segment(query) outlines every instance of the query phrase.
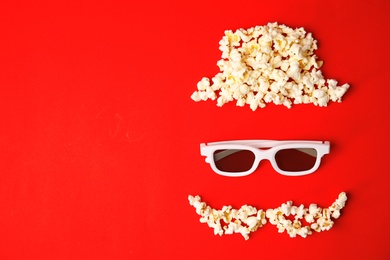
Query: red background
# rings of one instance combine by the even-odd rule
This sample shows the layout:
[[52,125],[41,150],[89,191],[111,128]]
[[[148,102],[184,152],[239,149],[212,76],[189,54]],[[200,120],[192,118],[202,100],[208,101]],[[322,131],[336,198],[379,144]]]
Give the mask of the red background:
[[[390,257],[388,244],[389,228],[389,117],[387,112],[389,104],[389,20],[390,2],[385,0],[359,1],[282,1],[136,1],[2,1],[0,5],[0,152],[0,259],[231,259],[242,257],[289,259],[304,257],[343,259],[382,259]],[[212,77],[218,72],[217,61],[221,55],[218,43],[226,29],[247,28],[275,21],[293,27],[303,27],[318,40],[319,49],[316,53],[324,63],[322,69],[324,76],[352,85],[341,103],[330,103],[326,109],[309,105],[296,105],[291,109],[271,104],[252,113],[248,106],[240,108],[231,103],[219,109],[213,101],[194,103],[190,96],[203,76]],[[315,203],[327,208],[342,190],[350,196],[344,210],[331,231],[314,234],[305,239],[278,233],[276,227],[269,224],[252,234],[248,242],[240,235],[214,236],[212,229],[198,222],[199,217],[187,201],[187,195],[199,195],[211,206],[217,208],[230,204],[237,208],[246,203],[264,209],[276,207],[288,200],[307,205]],[[312,175],[294,178],[282,176],[273,171],[269,163],[263,163],[255,173],[244,178],[227,178],[216,175],[200,156],[199,143],[204,142],[248,138],[265,139],[301,139],[330,140],[332,152],[325,156],[318,171]]]

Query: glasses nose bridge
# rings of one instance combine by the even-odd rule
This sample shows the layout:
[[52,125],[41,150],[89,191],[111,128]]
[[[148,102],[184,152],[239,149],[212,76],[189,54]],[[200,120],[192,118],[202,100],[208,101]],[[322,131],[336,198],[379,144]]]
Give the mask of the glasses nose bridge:
[[255,152],[256,158],[258,163],[259,163],[263,160],[267,160],[271,162],[272,161],[271,159],[273,155],[273,153],[271,149],[265,149],[257,148]]

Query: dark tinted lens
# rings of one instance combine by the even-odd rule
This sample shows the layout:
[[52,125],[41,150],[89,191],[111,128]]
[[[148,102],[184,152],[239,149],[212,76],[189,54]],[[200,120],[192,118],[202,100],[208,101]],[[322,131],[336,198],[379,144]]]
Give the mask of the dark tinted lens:
[[220,171],[227,172],[244,172],[250,170],[254,162],[255,158],[255,154],[249,150],[227,149],[225,150],[216,150],[214,153],[214,161],[216,166]]
[[315,164],[317,156],[317,151],[312,148],[293,148],[289,149],[284,149],[277,152],[275,156],[275,159],[278,166],[282,171],[296,172],[309,170],[313,168]]

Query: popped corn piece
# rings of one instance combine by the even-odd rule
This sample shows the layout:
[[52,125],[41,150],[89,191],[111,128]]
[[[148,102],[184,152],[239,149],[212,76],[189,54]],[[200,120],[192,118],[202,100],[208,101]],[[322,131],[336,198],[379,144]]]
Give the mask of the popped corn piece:
[[317,105],[321,107],[326,107],[329,101],[329,97],[327,96],[317,99],[317,102],[316,100],[315,105]]
[[206,90],[206,94],[208,99],[215,100],[217,97],[216,93],[215,93],[211,87],[207,87]]
[[259,107],[259,103],[257,99],[253,98],[255,99],[253,99],[249,102],[251,110],[254,111]]
[[239,98],[241,99],[238,99],[236,103],[237,105],[238,106],[242,107],[243,106],[246,104],[246,100],[243,98]]
[[351,86],[348,84],[343,84],[342,86],[338,87],[336,87],[335,92],[335,96],[337,101],[340,102],[342,97],[349,88]]
[[204,77],[203,77],[201,81],[198,82],[197,87],[199,91],[203,91],[207,89],[206,88],[210,86],[210,80],[208,78]]
[[292,103],[291,100],[287,99],[286,97],[283,102],[283,105],[287,107],[287,108],[291,108],[292,107]]
[[342,194],[341,192],[336,200],[337,205],[341,208],[339,209],[342,209],[344,207],[347,200],[347,197],[345,192],[342,192]]
[[304,238],[308,237],[307,236],[312,234],[310,227],[306,226],[307,227],[303,227],[299,229],[298,234],[299,235]]
[[331,217],[331,215],[329,214],[331,214],[329,209],[328,208],[324,208],[322,214],[323,218],[328,219],[332,218]]
[[317,204],[310,204],[309,209],[309,214],[314,215],[312,216],[316,216],[321,210],[322,209],[318,208]]
[[227,103],[227,99],[222,96],[220,96],[217,100],[217,106],[221,106],[219,107],[223,106],[223,104]]
[[321,228],[319,224],[318,223],[314,223],[310,225],[310,228],[315,231],[318,232],[322,231],[321,230]]
[[316,89],[315,91],[314,89],[313,96],[318,99],[325,97],[327,94],[325,90],[323,89]]
[[266,216],[269,220],[271,224],[276,225],[277,223],[277,210],[275,209],[267,209],[266,212]]
[[230,30],[226,30],[225,33],[226,37],[228,41],[229,45],[234,46],[239,46],[240,44],[240,39],[241,41],[240,34],[238,32],[234,33]]
[[281,210],[284,215],[289,216],[291,211],[292,203],[292,201],[288,201],[288,202],[282,204],[281,206]]
[[320,217],[317,221],[318,224],[321,230],[321,231],[325,231],[326,229],[326,231],[330,230],[333,225],[334,222],[332,220],[328,219],[327,219],[324,217]]
[[327,106],[328,100],[329,102],[329,97],[325,89],[315,89],[313,93],[313,96],[318,100],[314,103],[317,105],[318,104],[320,106]]
[[244,84],[243,84],[239,87],[239,91],[240,91],[242,95],[247,95],[249,93],[250,89],[248,85]]
[[334,210],[336,211],[332,211],[332,216],[331,214],[332,218],[336,219],[340,217],[341,213],[340,210]]
[[200,201],[201,198],[198,196],[192,197],[194,196],[189,196],[189,200],[190,204],[191,205],[195,207],[196,211],[197,214],[201,214],[202,210],[204,209],[206,205],[205,203]]
[[237,222],[229,222],[228,226],[224,227],[225,233],[226,234],[232,234],[240,232],[238,231],[241,225],[240,225],[239,221],[235,221]]
[[251,103],[254,98],[255,100],[255,96],[253,92],[248,92],[248,94],[246,96],[246,101],[245,99],[246,104],[250,104]]
[[[246,30],[241,28],[236,31],[236,32],[242,40],[244,42],[248,42],[250,41],[252,37],[249,35],[248,34]],[[250,28],[249,30],[251,30]]]
[[313,223],[315,221],[314,216],[315,215],[309,214],[308,213],[304,215],[304,218],[307,223]]
[[293,206],[291,210],[291,214],[295,216],[293,217],[296,219],[302,219],[304,215],[307,211],[307,209],[305,209],[303,204],[302,203],[299,207]]
[[249,239],[249,235],[250,231],[247,227],[241,226],[238,228],[238,232],[246,239],[244,240],[248,240]]
[[294,102],[292,103],[297,104],[302,104],[303,102],[303,97],[301,96],[294,96]]
[[283,104],[285,101],[285,97],[280,93],[274,95],[273,103],[275,103],[277,105]]
[[212,80],[213,84],[212,85],[214,91],[220,89],[218,88],[224,84],[223,74],[219,73],[213,77]]
[[261,208],[260,211],[259,209],[257,213],[257,217],[259,220],[259,226],[257,227],[265,225],[267,222],[266,217],[265,219],[266,214]]
[[277,95],[271,92],[267,92],[263,99],[264,99],[265,102],[268,103],[272,102],[274,100],[274,96],[275,96]]
[[192,93],[194,94],[191,95],[191,99],[192,99],[196,102],[202,101],[201,100],[201,99],[199,95],[199,93],[200,92],[196,91]]
[[209,227],[213,228],[214,230],[214,235],[218,235],[222,236],[224,231],[223,230],[220,223],[216,222],[209,221],[208,223]]
[[208,96],[206,91],[199,91],[198,94],[199,94],[199,98],[204,101],[208,99]]
[[232,220],[231,211],[232,207],[230,206],[223,206],[222,211],[222,220],[227,223],[231,221]]
[[258,225],[259,225],[260,221],[257,217],[253,216],[247,218],[246,223],[248,225],[248,229],[250,230],[254,230],[257,229]]
[[310,103],[310,97],[307,95],[303,95],[303,103],[306,104]]
[[288,60],[283,60],[282,62],[281,60],[280,69],[283,70],[285,72],[287,72],[288,68],[289,70],[290,64]]
[[289,61],[289,67],[287,71],[287,74],[289,77],[297,82],[298,82],[301,76],[301,71],[299,62],[296,60],[293,59]]
[[[212,80],[213,84],[210,83],[210,79],[204,77],[197,85],[198,92],[192,94],[191,98],[195,101],[217,100],[217,106],[221,107],[226,103],[236,100],[236,106],[243,106],[247,103],[253,111],[265,107],[267,102],[292,108],[292,104],[306,104],[310,103],[322,107],[326,107],[329,101],[339,102],[349,87],[348,83],[337,87],[337,81],[330,79],[326,80],[319,69],[323,64],[314,53],[317,48],[317,41],[313,38],[311,33],[306,31],[302,28],[293,29],[275,22],[262,26],[253,27],[245,30],[241,28],[235,31],[226,30],[225,34],[219,42],[222,59],[217,62],[220,72]],[[294,88],[289,88],[285,86],[287,82],[305,86],[298,91]],[[254,97],[261,90],[262,96],[256,101],[245,96],[252,92]]]

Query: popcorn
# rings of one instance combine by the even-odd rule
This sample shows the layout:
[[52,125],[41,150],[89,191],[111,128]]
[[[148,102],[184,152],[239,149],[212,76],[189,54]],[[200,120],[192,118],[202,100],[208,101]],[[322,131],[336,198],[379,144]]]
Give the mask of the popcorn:
[[[295,237],[298,235],[305,238],[307,235],[311,235],[313,230],[317,232],[326,231],[330,230],[334,224],[333,218],[337,219],[340,215],[340,211],[345,205],[347,198],[345,192],[342,192],[333,204],[328,208],[323,209],[317,206],[317,204],[311,204],[308,209],[301,205],[299,207],[292,205],[291,201],[284,203],[279,207],[275,209],[268,209],[266,212],[266,217],[269,218],[269,222],[277,227],[279,233],[286,231],[290,237]],[[304,226],[301,220],[304,220],[310,225]],[[291,215],[295,218],[293,221],[287,218]]]
[[203,91],[207,89],[208,86],[209,88],[210,84],[210,80],[208,78],[204,77],[199,83],[198,81],[197,87],[199,91]]
[[[239,209],[233,209],[232,206],[223,206],[221,210],[213,209],[204,202],[202,202],[200,196],[188,196],[189,203],[196,209],[196,213],[201,216],[200,223],[207,223],[209,227],[213,228],[215,235],[231,234],[240,233],[247,241],[249,238],[249,234],[255,231],[267,223],[267,217],[269,222],[277,227],[279,233],[286,232],[292,238],[298,236],[305,238],[313,233],[312,231],[320,232],[329,230],[333,227],[334,223],[333,219],[337,219],[340,215],[340,210],[346,205],[347,197],[345,192],[341,192],[335,202],[329,208],[322,208],[317,206],[317,204],[312,204],[306,209],[303,204],[297,206],[293,205],[292,201],[288,201],[277,208],[264,210],[258,210],[254,207],[248,205],[244,205]],[[301,221],[306,221],[306,225]]]
[[337,81],[333,79],[325,79],[319,69],[323,64],[314,53],[317,48],[317,41],[313,38],[311,33],[307,33],[302,27],[294,29],[277,23],[269,23],[264,26],[258,26],[247,29],[239,29],[234,32],[230,30],[226,30],[224,35],[220,41],[221,59],[217,62],[220,72],[210,80],[204,76],[197,85],[197,90],[190,96],[194,101],[217,100],[217,106],[221,106],[236,99],[236,106],[245,106],[247,103],[254,112],[259,107],[264,108],[268,102],[292,108],[292,104],[306,104],[310,103],[322,107],[326,107],[329,101],[340,102],[343,96],[349,88],[349,84],[337,85]]
[[197,102],[200,101],[201,101],[201,99],[199,95],[199,92],[195,92],[191,95],[191,99],[192,99]]
[[217,235],[240,233],[247,241],[249,238],[249,234],[255,231],[259,228],[266,224],[265,213],[262,209],[258,210],[254,207],[246,205],[244,205],[239,209],[234,209],[230,206],[223,206],[221,210],[212,209],[211,207],[206,205],[206,203],[202,202],[200,196],[193,196],[189,195],[188,199],[191,205],[195,207],[197,214],[201,216],[200,221],[202,223],[207,223],[209,227],[214,228],[214,234]]
[[292,201],[289,201],[281,205],[280,209],[283,214],[287,216],[289,216],[291,211]]

